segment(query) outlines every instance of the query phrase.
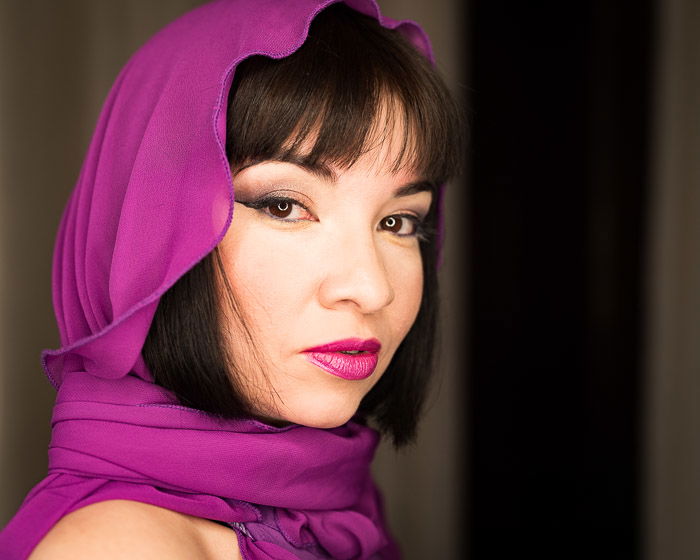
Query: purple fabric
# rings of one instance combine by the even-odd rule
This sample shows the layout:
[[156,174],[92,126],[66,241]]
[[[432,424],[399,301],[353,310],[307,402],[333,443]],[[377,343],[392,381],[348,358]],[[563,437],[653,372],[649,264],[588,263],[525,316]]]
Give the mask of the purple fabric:
[[[278,429],[253,421],[218,421],[198,411],[178,406],[172,394],[153,384],[140,352],[161,294],[220,242],[232,219],[233,185],[224,149],[227,94],[237,62],[254,53],[278,58],[290,54],[304,41],[311,19],[332,0],[220,0],[191,11],[159,32],[135,54],[120,73],[104,105],[78,181],[65,210],[57,236],[53,265],[53,299],[63,347],[42,353],[44,368],[58,392],[53,417],[48,476],[30,492],[21,508],[0,535],[1,558],[10,560],[26,558],[46,532],[64,515],[86,505],[109,499],[130,499],[205,518],[234,523],[260,523],[264,519],[259,504],[274,508],[276,523],[288,542],[324,548],[334,558],[397,558],[399,552],[385,529],[380,500],[369,469],[379,435],[356,421],[330,431],[297,426]],[[348,6],[379,19],[384,27],[398,28],[432,60],[428,40],[417,24],[383,18],[373,0],[348,0]],[[295,558],[288,549],[272,542],[241,537],[241,549],[249,560]]]

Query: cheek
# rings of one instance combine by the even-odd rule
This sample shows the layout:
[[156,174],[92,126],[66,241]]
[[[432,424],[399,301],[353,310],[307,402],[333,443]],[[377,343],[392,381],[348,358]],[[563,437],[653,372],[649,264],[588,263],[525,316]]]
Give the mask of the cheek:
[[294,251],[292,247],[281,247],[279,241],[279,235],[272,231],[257,227],[255,223],[249,220],[241,220],[236,225],[232,224],[225,249],[225,265],[227,274],[237,301],[247,322],[262,334],[275,328],[282,330],[295,317],[299,307],[305,299],[309,290],[308,268],[300,264],[299,259],[304,255]]
[[408,259],[404,253],[401,259],[397,259],[393,267],[392,282],[394,289],[395,297],[392,303],[392,322],[395,327],[395,335],[401,339],[405,337],[415,321],[419,310],[423,292],[423,270],[420,252],[413,254]]

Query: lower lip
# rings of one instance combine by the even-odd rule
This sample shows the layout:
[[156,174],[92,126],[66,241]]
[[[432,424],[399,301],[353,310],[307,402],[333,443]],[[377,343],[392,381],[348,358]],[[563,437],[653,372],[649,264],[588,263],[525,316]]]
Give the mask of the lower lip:
[[376,367],[378,359],[377,353],[373,352],[362,353],[353,355],[344,354],[339,352],[307,352],[305,354],[308,361],[329,373],[338,377],[349,380],[360,380],[369,377],[374,371]]

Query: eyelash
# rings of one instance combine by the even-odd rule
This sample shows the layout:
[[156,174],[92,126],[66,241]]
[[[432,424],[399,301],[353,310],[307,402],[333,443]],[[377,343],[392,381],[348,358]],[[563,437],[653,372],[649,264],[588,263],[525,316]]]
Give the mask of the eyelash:
[[[266,216],[277,221],[288,222],[292,223],[298,220],[281,218],[264,211],[269,207],[275,204],[280,204],[287,203],[291,205],[300,207],[310,213],[309,209],[302,203],[295,199],[290,197],[272,196],[266,196],[250,202],[238,201],[246,207],[260,211]],[[420,241],[427,241],[433,233],[420,218],[410,214],[393,214],[382,219],[395,218],[407,219],[415,224],[415,233],[407,234],[394,234],[398,237],[405,238],[415,237]]]

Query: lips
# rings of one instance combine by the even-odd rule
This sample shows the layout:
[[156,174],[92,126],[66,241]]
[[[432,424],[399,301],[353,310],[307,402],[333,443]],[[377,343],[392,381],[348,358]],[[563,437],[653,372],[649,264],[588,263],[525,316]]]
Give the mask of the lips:
[[365,340],[352,338],[341,340],[304,350],[305,357],[308,361],[331,374],[344,379],[353,380],[360,380],[369,377],[375,370],[378,360],[378,354],[382,344],[376,339],[369,339]]

